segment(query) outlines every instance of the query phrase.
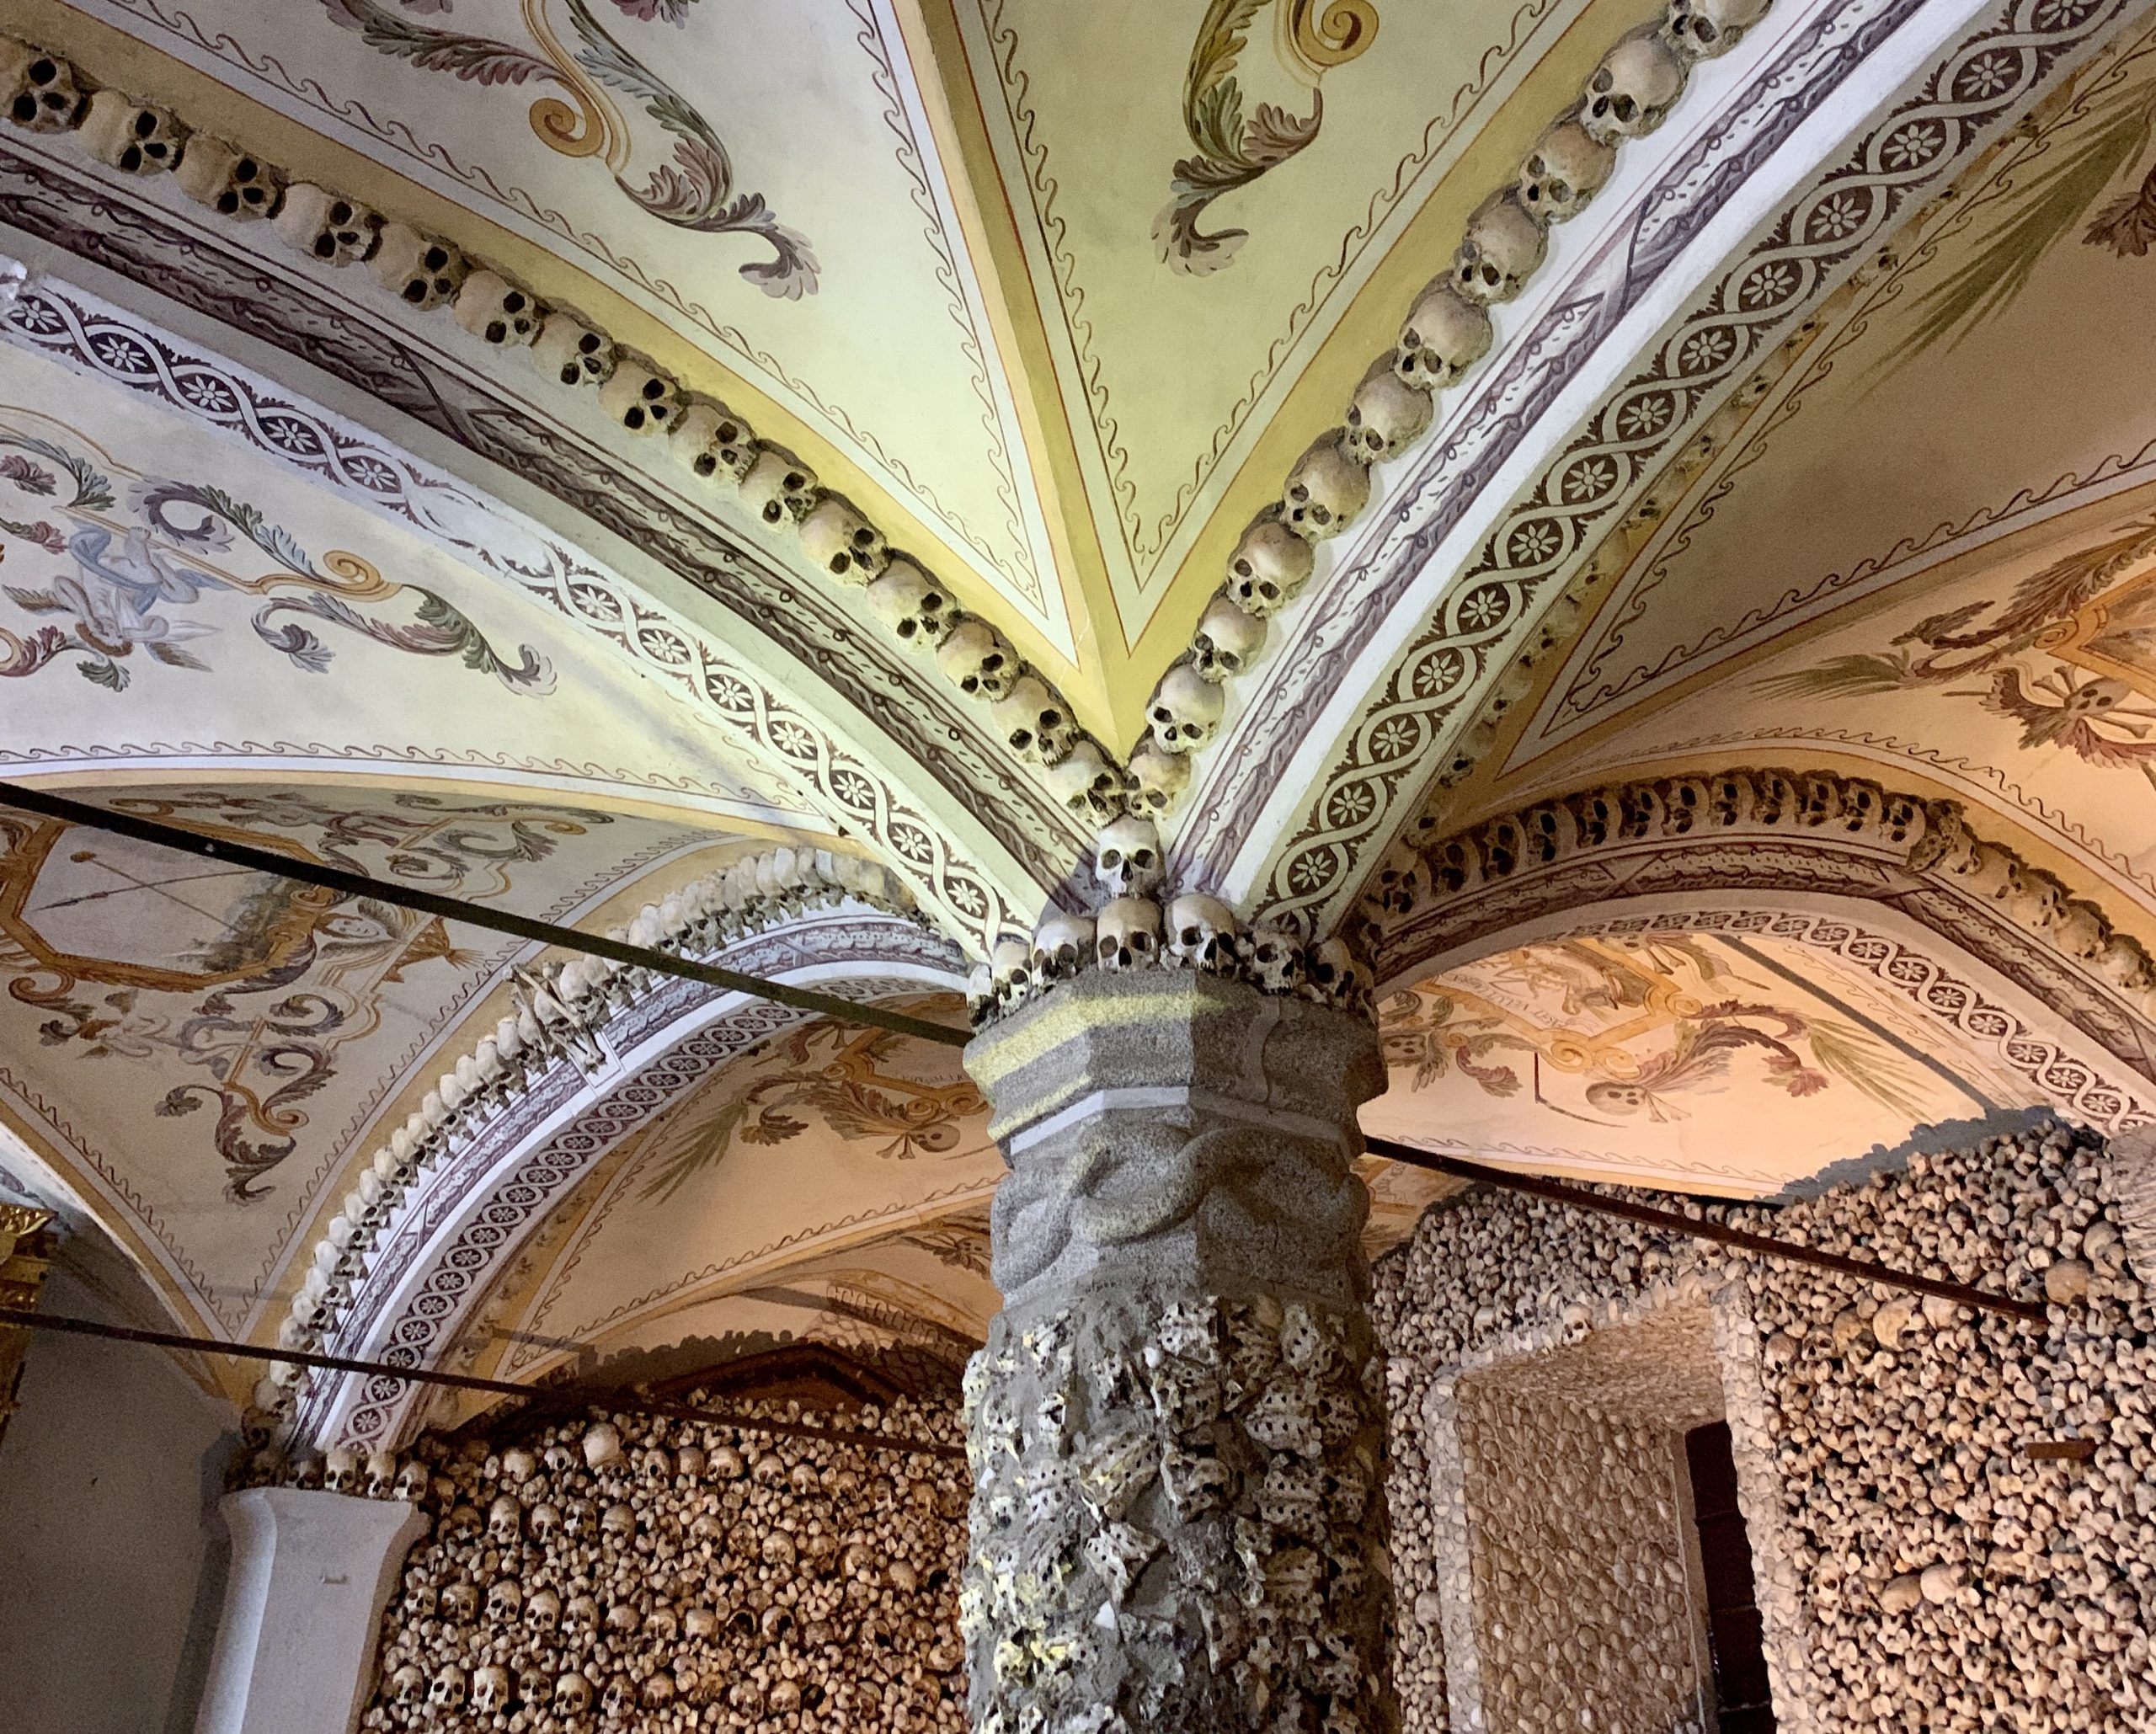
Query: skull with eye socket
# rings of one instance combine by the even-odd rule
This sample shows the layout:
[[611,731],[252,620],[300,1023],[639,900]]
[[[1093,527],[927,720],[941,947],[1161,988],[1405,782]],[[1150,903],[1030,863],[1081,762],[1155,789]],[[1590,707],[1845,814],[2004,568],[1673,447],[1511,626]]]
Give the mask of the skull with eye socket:
[[1315,567],[1312,544],[1276,520],[1262,519],[1247,529],[1230,560],[1227,592],[1237,605],[1255,616],[1267,619],[1288,605],[1306,584]]
[[1101,831],[1095,846],[1094,874],[1098,884],[1113,897],[1124,898],[1150,894],[1162,881],[1165,867],[1156,829],[1150,820],[1128,816],[1113,820]]
[[1345,428],[1322,436],[1305,451],[1289,472],[1282,501],[1280,521],[1308,542],[1327,539],[1346,530],[1368,502],[1371,485],[1369,468],[1356,461]]

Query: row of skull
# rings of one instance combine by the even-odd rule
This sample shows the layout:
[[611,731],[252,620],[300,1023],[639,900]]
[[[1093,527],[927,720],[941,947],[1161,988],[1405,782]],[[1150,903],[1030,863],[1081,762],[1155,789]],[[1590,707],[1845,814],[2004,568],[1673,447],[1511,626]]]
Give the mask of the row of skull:
[[1015,1010],[1057,984],[1092,968],[1122,971],[1159,967],[1191,970],[1241,980],[1270,993],[1298,995],[1346,1010],[1368,1011],[1370,979],[1346,942],[1334,937],[1310,946],[1290,929],[1262,926],[1245,933],[1233,910],[1207,893],[1187,892],[1162,902],[1166,860],[1152,819],[1127,815],[1105,827],[1096,840],[1092,873],[1106,900],[1094,915],[1056,911],[1043,918],[1030,940],[1011,936],[997,942],[988,961],[974,968],[969,986],[969,1007],[977,1027]]
[[2137,939],[2116,928],[2102,909],[2010,849],[1976,836],[1958,803],[1897,792],[1866,779],[1763,767],[1607,785],[1545,799],[1433,842],[1402,841],[1385,856],[1364,898],[1364,910],[1381,928],[1456,908],[1470,911],[1483,887],[1598,852],[1665,840],[1798,834],[1890,855],[1907,868],[1984,906],[2077,963],[2148,1016],[2156,1016],[2156,961]]
[[[280,1330],[280,1347],[312,1353],[329,1338],[355,1294],[383,1233],[425,1172],[480,1130],[531,1081],[564,1061],[589,1071],[606,1059],[597,1032],[606,1021],[649,986],[648,971],[583,953],[518,980],[515,1009],[455,1062],[366,1166],[318,1241]],[[833,851],[782,847],[745,856],[649,904],[606,936],[638,946],[702,957],[814,908],[849,900],[912,920],[921,919],[910,893],[899,878],[873,861]],[[281,1363],[255,1387],[252,1430],[273,1434],[290,1419],[308,1379],[304,1366]]]
[[1189,653],[1162,679],[1148,707],[1149,734],[1131,760],[1133,810],[1165,816],[1190,783],[1188,755],[1217,735],[1226,712],[1225,681],[1252,667],[1263,648],[1270,621],[1305,591],[1315,571],[1315,547],[1348,530],[1369,504],[1374,465],[1397,456],[1433,428],[1439,392],[1456,385],[1494,346],[1492,306],[1516,299],[1547,254],[1549,226],[1576,216],[1612,177],[1620,147],[1659,127],[1682,93],[1694,63],[1726,52],[1767,11],[1771,0],[1671,0],[1662,19],[1626,35],[1598,63],[1573,109],[1543,132],[1511,184],[1486,199],[1470,218],[1450,267],[1426,286],[1408,312],[1394,348],[1374,360],[1358,386],[1342,424],[1318,437],[1290,468],[1280,497],[1251,525],[1229,558],[1226,579],[1202,616]]
[[166,108],[90,84],[64,57],[0,36],[0,104],[15,125],[41,132],[75,131],[95,158],[127,174],[170,173],[185,195],[229,219],[260,220],[296,251],[324,266],[363,265],[383,291],[414,312],[446,309],[465,331],[489,347],[524,351],[542,376],[595,393],[601,414],[629,435],[664,440],[670,455],[696,485],[728,489],[765,531],[792,536],[810,564],[845,586],[862,590],[867,610],[902,643],[933,652],[937,668],[968,697],[990,707],[990,726],[1081,820],[1096,822],[1122,808],[1125,778],[1107,753],[1080,728],[1070,705],[991,624],[960,609],[950,592],[846,499],[821,487],[814,469],[790,451],[760,440],[744,419],[721,403],[696,395],[570,308],[552,304],[451,243],[324,185],[293,178],[265,160],[188,125]]

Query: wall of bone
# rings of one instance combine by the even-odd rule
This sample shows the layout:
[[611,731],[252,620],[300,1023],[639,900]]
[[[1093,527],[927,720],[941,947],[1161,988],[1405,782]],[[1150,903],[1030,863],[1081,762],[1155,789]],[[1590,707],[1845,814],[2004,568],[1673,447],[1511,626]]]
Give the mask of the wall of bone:
[[[1507,1193],[1476,1192],[1433,1210],[1377,1273],[1375,1310],[1390,1351],[1395,1459],[1389,1485],[1401,1614],[1400,1685],[1409,1731],[1620,1726],[1647,1734],[1689,1725],[1680,1689],[1655,1716],[1641,1694],[1656,1667],[1698,1667],[1668,1636],[1668,1561],[1607,1532],[1609,1494],[1639,1499],[1679,1431],[1717,1403],[1731,1425],[1780,1726],[1790,1731],[2156,1730],[2149,1650],[2156,1624],[2156,1474],[2149,1410],[2156,1368],[2156,1310],[2137,1276],[2151,1258],[2148,1158],[2052,1127],[1909,1163],[1780,1208],[1716,1207],[1737,1224],[2048,1304],[2043,1326],[1966,1309]],[[1636,1621],[1604,1619],[1608,1595],[1547,1594],[1531,1563],[1561,1578],[1600,1551],[1664,1573],[1644,1580]],[[1566,1465],[1598,1433],[1609,1485],[1590,1496],[1566,1481]],[[1513,1489],[1540,1480],[1545,1497],[1538,1520]],[[2086,1459],[2041,1454],[2063,1441]]]
[[[434,1522],[412,1551],[383,1622],[377,1683],[361,1728],[490,1730],[504,1734],[675,1734],[694,1729],[957,1734],[964,1728],[964,1680],[955,1604],[969,1486],[964,1461],[819,1438],[776,1437],[702,1422],[621,1415],[552,1424],[526,1437],[422,1438],[396,1474]],[[963,1437],[955,1406],[906,1401],[826,1424],[955,1446]],[[341,1481],[354,1466],[333,1457],[326,1474]],[[760,1412],[800,1418],[792,1405]]]

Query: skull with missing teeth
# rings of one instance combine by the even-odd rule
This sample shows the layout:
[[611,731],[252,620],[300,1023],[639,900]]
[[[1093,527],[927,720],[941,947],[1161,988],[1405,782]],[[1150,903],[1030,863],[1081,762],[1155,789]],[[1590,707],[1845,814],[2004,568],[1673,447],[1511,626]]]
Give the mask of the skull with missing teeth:
[[1311,544],[1278,521],[1262,519],[1246,531],[1230,560],[1227,592],[1240,606],[1259,618],[1270,617],[1294,599],[1310,577],[1315,564]]
[[1100,885],[1113,897],[1126,898],[1150,894],[1161,883],[1165,870],[1156,830],[1150,820],[1125,816],[1109,824],[1101,833],[1095,846],[1094,874]]
[[1132,970],[1152,965],[1161,955],[1162,913],[1157,903],[1144,897],[1119,897],[1105,904],[1097,919],[1096,958],[1101,968],[1113,971]]

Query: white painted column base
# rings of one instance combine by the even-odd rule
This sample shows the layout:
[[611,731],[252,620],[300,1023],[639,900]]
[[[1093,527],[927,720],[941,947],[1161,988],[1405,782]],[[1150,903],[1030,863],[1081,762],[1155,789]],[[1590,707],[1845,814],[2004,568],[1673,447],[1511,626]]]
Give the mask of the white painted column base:
[[428,1525],[419,1508],[407,1503],[296,1489],[258,1488],[231,1494],[219,1504],[232,1541],[225,1602],[197,1725],[197,1734],[351,1734],[367,1694],[382,1614],[407,1551]]

